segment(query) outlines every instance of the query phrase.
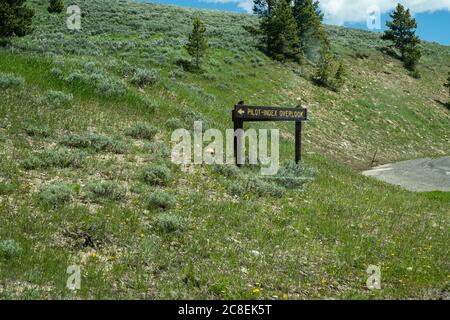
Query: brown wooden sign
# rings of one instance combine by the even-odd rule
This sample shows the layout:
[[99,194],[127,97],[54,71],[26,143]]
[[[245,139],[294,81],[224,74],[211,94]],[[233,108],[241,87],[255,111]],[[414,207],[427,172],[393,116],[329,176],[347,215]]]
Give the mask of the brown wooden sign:
[[[250,106],[246,105],[241,100],[235,107],[232,113],[232,119],[234,123],[234,129],[235,133],[238,129],[243,129],[244,122],[273,121],[295,121],[296,125],[295,132],[295,162],[300,163],[302,156],[302,122],[308,120],[307,115],[307,109],[300,106],[294,108],[258,106]],[[235,134],[234,143],[234,151],[237,160],[238,137]]]
[[257,106],[235,105],[235,119],[241,119],[245,121],[307,121],[307,109],[301,108],[287,108],[267,107]]

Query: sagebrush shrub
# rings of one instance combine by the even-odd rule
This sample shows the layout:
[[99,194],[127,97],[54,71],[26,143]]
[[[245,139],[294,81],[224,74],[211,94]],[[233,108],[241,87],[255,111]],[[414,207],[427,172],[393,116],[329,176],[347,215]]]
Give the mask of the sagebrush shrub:
[[68,149],[64,148],[55,149],[47,150],[33,154],[23,162],[24,169],[31,170],[41,168],[60,167],[58,168],[74,167],[76,168],[81,167],[84,162],[85,158],[87,154],[83,152],[76,151],[72,151]]
[[97,70],[96,63],[91,61],[87,62],[83,65],[84,69],[87,73],[93,73],[97,72]]
[[[196,85],[189,85],[189,89],[199,95],[200,97],[208,102],[212,102],[215,101],[215,96],[212,95],[208,93],[202,88]],[[190,110],[194,112],[195,112],[194,110],[187,108],[186,109],[186,110]]]
[[226,185],[227,190],[233,195],[237,196],[241,196],[247,192],[246,186],[241,183],[236,182],[232,182],[227,184]]
[[19,87],[23,85],[25,83],[24,79],[20,76],[15,75],[11,73],[0,73],[0,89],[7,89],[15,87]]
[[144,107],[152,112],[156,112],[159,108],[159,104],[156,100],[150,99],[146,96],[144,96],[142,100]]
[[69,186],[63,183],[55,183],[47,185],[42,187],[38,194],[39,201],[45,204],[55,207],[59,205],[64,204],[70,201],[74,193],[73,189]]
[[123,75],[121,76],[128,77],[132,77],[135,72],[137,68],[131,65],[129,62],[125,61],[119,66],[119,72]]
[[236,166],[234,165],[230,165],[222,164],[224,165],[216,164],[213,167],[213,172],[215,173],[229,177],[236,177],[240,175],[241,173],[240,169]]
[[202,122],[202,126],[203,130],[207,130],[209,127],[209,125],[207,121],[201,112],[199,112],[191,108],[182,108],[181,111],[183,114],[183,118],[186,124],[187,123],[188,123],[192,125],[195,121],[199,121]]
[[87,80],[87,77],[83,74],[77,71],[74,72],[69,74],[65,79],[65,81],[71,84],[79,83],[88,81]]
[[45,137],[43,138],[49,137],[51,133],[49,128],[47,127],[42,127],[31,125],[25,129],[26,134],[31,137]]
[[145,61],[147,61],[151,64],[157,65],[161,67],[168,67],[169,65],[169,57],[168,59],[169,50],[166,51],[168,52],[165,52],[163,51],[158,54],[149,56],[149,58]]
[[140,69],[136,69],[134,74],[130,82],[140,87],[151,86],[157,83],[159,79],[159,74],[156,70]]
[[113,181],[97,181],[95,182],[91,182],[86,186],[87,192],[87,197],[92,200],[96,201],[104,199],[115,200],[115,201],[124,199],[126,196],[126,189],[122,187]]
[[156,185],[161,185],[161,186],[165,185],[170,181],[171,177],[171,173],[169,169],[165,166],[163,165],[153,165],[147,167],[143,169],[142,174],[143,180],[148,184],[158,186]]
[[156,219],[157,225],[162,232],[169,233],[177,231],[181,231],[185,229],[185,221],[181,217],[170,214],[160,214]]
[[59,68],[55,67],[51,69],[51,72],[52,76],[58,79],[62,79],[63,75],[63,71]]
[[127,91],[127,87],[123,81],[111,78],[108,74],[102,73],[98,73],[94,72],[89,74],[84,72],[76,71],[66,76],[65,81],[71,84],[82,84],[95,87],[97,93],[105,97],[110,97],[121,96],[125,95]]
[[54,107],[68,106],[72,100],[73,99],[73,95],[71,94],[67,94],[60,91],[50,90],[45,94],[44,99],[45,103],[49,106]]
[[[117,52],[117,60],[135,55],[139,51],[139,57],[147,66],[155,63],[166,65],[169,58],[183,56],[181,50],[186,42],[187,29],[186,24],[186,12],[170,10],[170,21],[166,23],[158,18],[167,19],[166,14],[167,9],[149,8],[128,10],[138,4],[128,4],[124,6],[118,1],[108,2],[107,15],[98,1],[85,1],[83,14],[89,15],[89,19],[83,19],[83,38],[76,34],[63,37],[58,36],[62,32],[54,32],[57,26],[61,26],[62,21],[60,16],[51,17],[47,15],[39,17],[39,26],[36,30],[36,36],[32,39],[23,41],[18,45],[25,50],[45,50],[49,52],[63,55],[70,54],[81,56],[107,56],[112,61]],[[247,31],[241,26],[253,24],[255,19],[250,15],[240,17],[237,22],[234,17],[228,16],[220,17],[221,23],[217,25],[217,16],[203,11],[202,16],[208,28],[209,47],[220,49],[227,49],[242,48],[247,51],[255,46],[255,37],[249,37]],[[129,35],[131,30],[139,30],[139,36],[132,39],[118,39],[114,37],[90,37],[104,34]],[[45,1],[32,1],[36,3],[49,3]],[[66,6],[73,3],[65,1]],[[164,39],[159,36],[165,34]],[[117,62],[122,63],[123,59]]]
[[264,196],[282,197],[284,194],[285,190],[281,187],[273,183],[269,182],[266,181],[260,178],[251,177],[247,182],[246,189],[247,192],[251,192],[261,197]]
[[171,153],[171,151],[169,147],[165,144],[161,143],[157,143],[153,142],[154,143],[146,143],[145,146],[149,153],[156,157],[161,158],[165,158],[170,157]]
[[227,84],[223,83],[218,83],[216,87],[221,91],[225,91],[229,90],[229,86]]
[[260,197],[266,196],[277,197],[283,197],[285,190],[281,187],[274,183],[266,181],[261,178],[257,177],[243,177],[243,179],[232,183],[227,184],[227,188],[230,193],[234,195],[241,196],[247,193],[251,193]]
[[16,257],[20,255],[22,251],[22,247],[21,246],[17,241],[13,240],[1,240],[0,243],[0,258],[6,259],[10,259]]
[[151,209],[155,208],[164,210],[174,208],[176,205],[176,200],[174,196],[168,193],[161,190],[157,190],[153,192],[149,195],[149,196],[146,203],[148,208]]
[[183,127],[183,125],[180,119],[176,118],[170,118],[165,122],[165,126],[169,129],[170,129],[174,130],[179,129]]
[[60,144],[68,147],[86,149],[90,149],[96,152],[104,151],[119,154],[123,154],[127,152],[128,147],[124,141],[93,133],[86,133],[82,134],[70,134],[65,136],[60,140]]
[[93,83],[96,88],[98,93],[106,97],[122,96],[126,94],[127,90],[126,86],[123,82],[101,74],[99,75],[95,74],[88,78],[89,83]]
[[138,122],[133,125],[125,130],[125,134],[128,136],[138,139],[146,139],[150,140],[154,138],[154,137],[158,131],[157,128],[142,122]]
[[217,76],[216,76],[213,74],[205,73],[204,75],[203,73],[203,78],[208,81],[215,81],[217,80]]
[[169,77],[173,80],[180,80],[185,78],[186,76],[183,69],[174,69],[176,70],[172,70],[169,74]]
[[298,164],[291,160],[286,162],[283,166],[281,166],[277,174],[272,178],[276,181],[282,185],[287,188],[297,188],[303,186],[305,182],[309,181],[316,175],[316,171],[314,169],[305,167],[301,164]]
[[107,243],[111,243],[111,233],[112,233],[110,220],[104,219],[100,212],[101,218],[93,216],[86,220],[78,222],[68,224],[66,228],[64,228],[63,232],[64,236],[71,242],[68,243],[72,248],[81,249],[89,247],[90,248],[97,248]]

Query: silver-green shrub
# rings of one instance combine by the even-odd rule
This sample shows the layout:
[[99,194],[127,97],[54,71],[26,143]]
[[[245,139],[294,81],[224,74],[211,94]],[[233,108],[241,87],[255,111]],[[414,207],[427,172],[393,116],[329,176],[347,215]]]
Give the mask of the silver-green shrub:
[[55,207],[62,204],[68,203],[71,199],[74,193],[72,188],[66,184],[62,183],[52,183],[54,184],[49,184],[42,187],[38,194],[39,201],[45,204]]
[[113,181],[97,181],[88,183],[86,187],[87,191],[87,197],[93,201],[108,200],[114,200],[116,201],[124,199],[126,196],[126,189],[122,187],[117,183]]
[[1,240],[0,243],[0,258],[6,259],[10,259],[16,257],[20,255],[22,251],[22,247],[21,246],[17,241],[13,240]]
[[23,85],[25,82],[23,78],[23,77],[15,75],[11,73],[0,73],[0,89],[7,89],[15,87],[19,87]]
[[156,218],[157,225],[161,231],[165,233],[169,233],[183,230],[186,228],[184,219],[178,216],[171,214],[162,214]]
[[171,173],[169,169],[164,165],[152,165],[143,169],[142,174],[143,181],[150,185],[154,185],[155,186],[160,185],[162,186],[168,184],[171,178]]
[[155,208],[164,210],[174,208],[176,205],[176,200],[174,196],[168,193],[161,190],[156,190],[150,194],[146,202],[148,209],[153,209]]

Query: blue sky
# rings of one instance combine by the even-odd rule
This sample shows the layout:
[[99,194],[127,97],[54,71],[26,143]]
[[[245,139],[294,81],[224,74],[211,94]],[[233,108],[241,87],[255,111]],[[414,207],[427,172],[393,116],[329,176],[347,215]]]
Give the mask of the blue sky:
[[[431,13],[420,13],[414,14],[418,24],[417,34],[421,37],[419,38],[429,41],[434,41],[446,45],[450,45],[450,12],[441,10]],[[355,28],[367,29],[366,23],[365,22],[361,23],[346,23],[343,25]],[[385,22],[390,19],[388,13],[382,15],[381,19],[382,23],[382,30],[386,30]]]
[[[326,14],[326,23],[331,24],[348,26],[355,28],[367,29],[367,6],[374,3],[377,4],[382,12],[381,19],[382,30],[384,30],[385,21],[389,19],[388,15],[391,9],[397,2],[401,2],[412,9],[418,24],[417,34],[424,40],[438,42],[446,45],[450,45],[450,0],[367,0],[320,0],[321,5],[323,10]],[[247,13],[251,7],[252,0],[145,0],[148,2],[154,2],[192,7],[222,10]]]

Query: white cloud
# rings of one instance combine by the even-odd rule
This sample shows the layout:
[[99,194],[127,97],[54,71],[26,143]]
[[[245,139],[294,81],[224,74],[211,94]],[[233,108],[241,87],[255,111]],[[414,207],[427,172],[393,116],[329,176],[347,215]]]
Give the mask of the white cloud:
[[[362,22],[367,20],[367,8],[375,5],[379,7],[382,13],[387,12],[395,8],[398,2],[399,2],[411,9],[412,13],[431,12],[438,10],[446,10],[450,11],[450,0],[320,0],[321,7],[326,16],[326,22],[333,24],[342,24],[345,22]],[[233,3],[247,12],[252,12],[253,0],[199,0],[204,2],[227,3]]]
[[333,24],[342,24],[345,22],[362,22],[367,20],[367,9],[372,6],[378,6],[381,10],[382,13],[390,11],[396,7],[398,2],[411,9],[412,13],[431,12],[438,10],[450,10],[450,0],[371,0],[320,0],[321,7],[326,16],[327,22]]

